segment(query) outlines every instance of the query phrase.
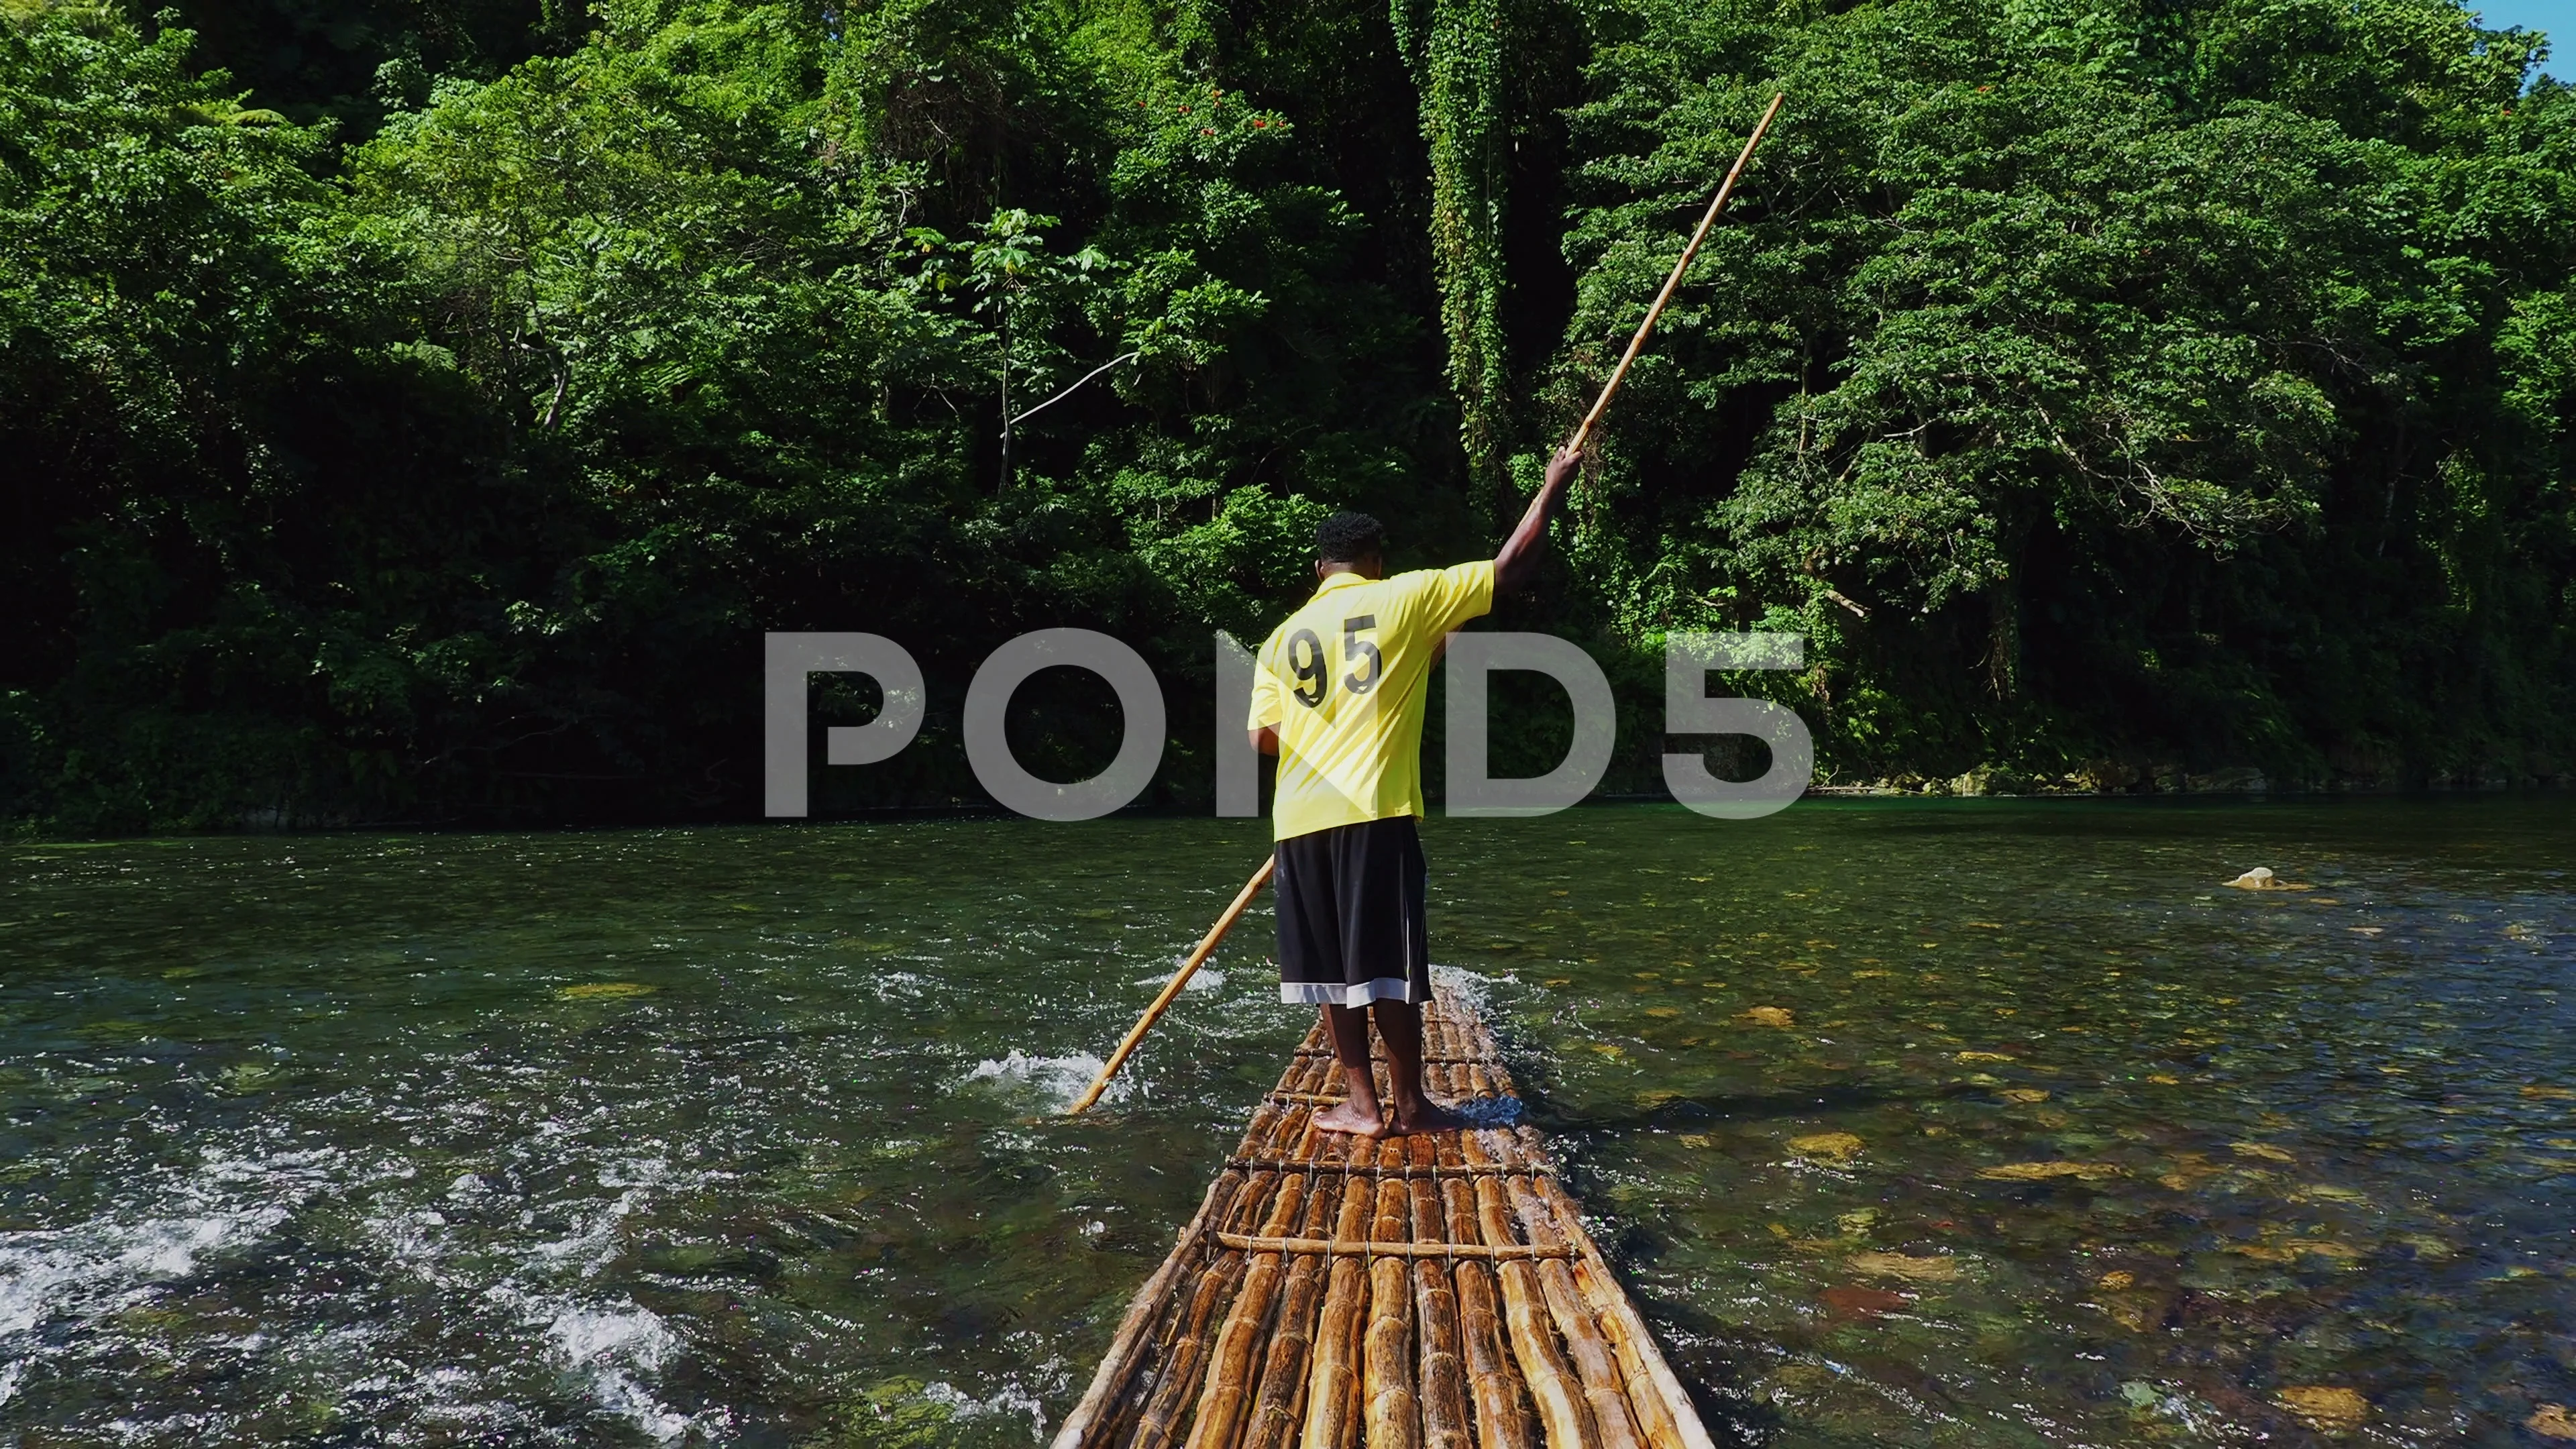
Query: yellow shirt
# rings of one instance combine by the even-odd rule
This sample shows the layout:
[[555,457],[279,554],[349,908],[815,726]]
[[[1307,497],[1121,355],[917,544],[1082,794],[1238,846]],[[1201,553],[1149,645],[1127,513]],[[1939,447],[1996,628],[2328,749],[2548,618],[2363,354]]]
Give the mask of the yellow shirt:
[[1495,584],[1494,564],[1482,560],[1445,569],[1409,572],[1378,581],[1345,572],[1324,579],[1314,596],[1270,634],[1257,657],[1249,725],[1278,727],[1280,752],[1273,817],[1275,839],[1285,839],[1348,824],[1425,812],[1419,761],[1429,670],[1451,630],[1491,609]]

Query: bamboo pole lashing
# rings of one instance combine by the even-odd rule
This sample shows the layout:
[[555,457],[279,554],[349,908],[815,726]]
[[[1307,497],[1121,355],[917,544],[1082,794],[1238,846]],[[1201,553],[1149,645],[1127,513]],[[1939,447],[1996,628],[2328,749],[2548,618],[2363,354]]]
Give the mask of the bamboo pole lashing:
[[[1329,1046],[1321,1048],[1297,1048],[1295,1054],[1301,1058],[1318,1058],[1326,1060],[1337,1061],[1336,1053]],[[1426,1052],[1423,1059],[1425,1066],[1462,1063],[1473,1059]],[[1372,1064],[1384,1064],[1388,1059],[1381,1055],[1372,1055]]]
[[[1368,1239],[1354,1240],[1274,1237],[1224,1232],[1215,1239],[1225,1248],[1245,1252],[1342,1259],[1456,1258],[1483,1261],[1531,1261],[1539,1259],[1572,1259],[1575,1255],[1570,1247],[1538,1248],[1523,1244],[1494,1247],[1477,1244],[1390,1242]],[[1353,1177],[1352,1192],[1371,1193],[1370,1178]]]
[[1261,1158],[1241,1156],[1226,1159],[1224,1166],[1252,1170],[1283,1170],[1316,1171],[1355,1176],[1379,1176],[1393,1178],[1413,1178],[1470,1177],[1484,1175],[1509,1175],[1515,1171],[1545,1176],[1553,1169],[1542,1167],[1514,1167],[1498,1165],[1476,1167],[1410,1163],[1396,1167],[1381,1167],[1374,1164],[1321,1166],[1288,1158]]

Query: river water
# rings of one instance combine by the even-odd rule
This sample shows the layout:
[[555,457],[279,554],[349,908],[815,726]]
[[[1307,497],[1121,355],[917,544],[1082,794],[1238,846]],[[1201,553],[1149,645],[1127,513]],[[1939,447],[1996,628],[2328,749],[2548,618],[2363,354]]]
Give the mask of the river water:
[[[1055,1423],[1307,1022],[1274,1002],[1266,914],[1251,917],[1090,1121],[1055,1116],[1262,853],[1257,821],[970,821],[580,834],[262,837],[11,847],[0,911],[0,1445],[461,1444],[1028,1445]],[[1777,1445],[2530,1444],[2576,1394],[2576,814],[2561,799],[2236,804],[1807,802],[1765,822],[1710,822],[1670,808],[1601,807],[1519,822],[1430,821],[1434,958],[1487,1013],[1587,1209],[1720,1441]],[[2256,864],[2312,889],[2250,893],[2220,884]]]

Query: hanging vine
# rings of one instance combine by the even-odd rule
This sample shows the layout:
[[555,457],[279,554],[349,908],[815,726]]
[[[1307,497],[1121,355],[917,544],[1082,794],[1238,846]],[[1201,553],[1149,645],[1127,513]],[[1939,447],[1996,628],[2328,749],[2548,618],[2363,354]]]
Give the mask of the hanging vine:
[[1418,86],[1422,134],[1428,144],[1432,185],[1430,232],[1448,352],[1447,377],[1462,410],[1461,438],[1473,480],[1499,490],[1502,484],[1508,375],[1502,314],[1505,285],[1502,243],[1509,143],[1504,65],[1507,37],[1506,0],[1391,0],[1391,20],[1400,51]]

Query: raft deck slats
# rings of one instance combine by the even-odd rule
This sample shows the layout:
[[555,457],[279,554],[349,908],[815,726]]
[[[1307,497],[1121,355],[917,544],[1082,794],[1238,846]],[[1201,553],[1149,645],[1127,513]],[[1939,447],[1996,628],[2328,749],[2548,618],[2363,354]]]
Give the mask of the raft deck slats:
[[[1171,1252],[1133,1299],[1088,1391],[1059,1430],[1053,1449],[1648,1449],[1714,1449],[1694,1409],[1582,1223],[1534,1127],[1516,1125],[1371,1141],[1315,1131],[1311,1118],[1341,1085],[1319,1023],[1292,1059]],[[1470,1103],[1475,1117],[1517,1117],[1472,1103],[1516,1095],[1492,1036],[1470,1008],[1444,993],[1425,1012],[1426,1076],[1437,1095]]]

